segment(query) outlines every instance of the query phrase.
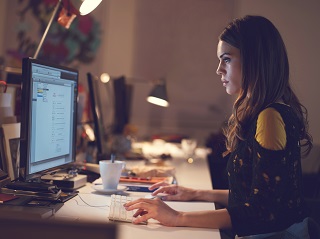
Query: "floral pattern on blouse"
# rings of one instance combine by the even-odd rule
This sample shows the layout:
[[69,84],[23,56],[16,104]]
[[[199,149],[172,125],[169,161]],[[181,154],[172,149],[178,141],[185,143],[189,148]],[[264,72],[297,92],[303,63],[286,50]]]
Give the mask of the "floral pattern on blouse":
[[264,148],[256,141],[255,136],[257,122],[257,118],[248,131],[246,140],[240,142],[238,148],[230,155],[227,166],[229,185],[229,201],[227,209],[230,215],[234,232],[239,236],[253,235],[284,230],[294,223],[302,221],[305,216],[301,187],[302,181],[300,143],[300,130],[299,121],[297,117],[289,106],[282,104],[275,103],[270,106],[279,112],[285,125],[287,144],[284,150],[271,150]]

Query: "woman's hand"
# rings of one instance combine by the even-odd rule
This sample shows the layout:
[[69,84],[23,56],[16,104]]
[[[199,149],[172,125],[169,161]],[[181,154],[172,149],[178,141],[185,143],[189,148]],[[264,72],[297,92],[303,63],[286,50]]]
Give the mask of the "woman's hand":
[[154,199],[150,199],[140,198],[140,199],[124,204],[125,209],[129,211],[137,209],[136,213],[133,216],[137,218],[133,220],[133,224],[138,224],[146,221],[151,218],[152,218],[158,221],[163,225],[168,226],[179,226],[178,222],[180,217],[182,213],[174,210],[158,198]]
[[155,196],[160,193],[168,194],[166,196],[162,196],[161,198],[162,200],[179,201],[187,201],[194,200],[196,196],[196,190],[176,185],[169,184],[165,182],[159,182],[149,187],[149,190],[153,190],[157,188],[159,188],[153,192],[152,195]]

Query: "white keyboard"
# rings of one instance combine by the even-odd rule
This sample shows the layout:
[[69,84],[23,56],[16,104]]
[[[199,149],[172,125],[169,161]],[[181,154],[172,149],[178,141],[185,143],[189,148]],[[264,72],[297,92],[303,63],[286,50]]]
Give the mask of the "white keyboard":
[[135,212],[135,210],[131,211],[127,211],[123,206],[125,203],[133,200],[131,197],[119,195],[113,195],[115,194],[111,195],[111,199],[109,215],[108,218],[110,219],[108,220],[115,221],[132,222],[133,216]]

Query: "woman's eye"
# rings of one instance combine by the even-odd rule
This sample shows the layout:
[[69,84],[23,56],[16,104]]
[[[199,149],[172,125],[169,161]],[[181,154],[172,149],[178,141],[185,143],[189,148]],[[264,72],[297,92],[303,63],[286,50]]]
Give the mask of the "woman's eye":
[[223,61],[226,63],[228,63],[232,60],[229,58],[223,58]]

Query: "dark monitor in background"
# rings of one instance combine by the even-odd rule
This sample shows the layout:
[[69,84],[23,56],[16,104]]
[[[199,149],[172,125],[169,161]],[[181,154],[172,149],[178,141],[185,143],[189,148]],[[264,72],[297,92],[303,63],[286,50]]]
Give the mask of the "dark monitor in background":
[[[112,83],[107,86],[90,73],[87,74],[87,75],[90,106],[93,118],[94,126],[95,141],[97,149],[97,161],[108,158],[113,151],[113,148],[108,148],[108,140],[112,140],[112,135],[118,135],[123,133],[125,126],[129,123],[130,109],[130,103],[132,91],[132,85],[127,84],[124,76],[112,79]],[[110,104],[103,104],[105,97],[112,103]],[[111,121],[109,126],[106,122],[107,120],[105,112],[109,117],[110,121]],[[106,89],[105,93],[101,94]],[[99,89],[102,87],[102,91]]]
[[104,126],[102,110],[102,107],[100,103],[100,94],[99,87],[101,86],[98,81],[94,79],[93,75],[91,73],[87,73],[88,89],[90,105],[93,120],[93,124],[95,139],[95,144],[97,148],[97,158],[98,162],[99,160],[104,158],[105,159],[107,155],[107,132]]
[[21,85],[22,80],[22,76],[21,73],[15,72],[8,72],[6,78],[6,80],[7,84],[20,85]]
[[116,134],[122,134],[125,126],[129,123],[131,103],[132,86],[127,84],[126,85],[126,80],[124,76],[120,76],[122,77],[115,78],[113,81],[114,91],[114,109],[115,113],[114,116],[114,120],[113,133]]
[[78,76],[78,71],[73,69],[51,63],[29,58],[24,58],[22,68],[22,99],[24,99],[22,103],[20,141],[20,176],[23,181],[28,181],[34,178],[38,178],[51,171],[69,165],[75,161],[77,110]]

